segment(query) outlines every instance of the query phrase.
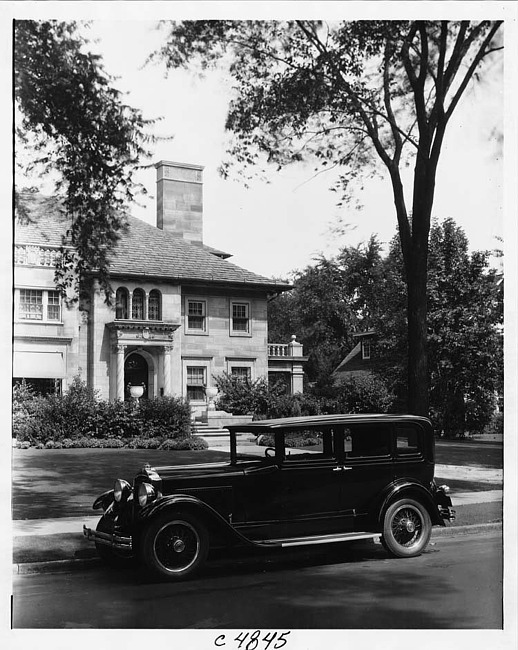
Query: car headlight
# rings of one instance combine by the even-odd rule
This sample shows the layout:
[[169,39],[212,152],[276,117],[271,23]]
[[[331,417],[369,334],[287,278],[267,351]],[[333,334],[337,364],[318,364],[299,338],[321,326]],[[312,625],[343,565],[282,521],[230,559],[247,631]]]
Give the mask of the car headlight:
[[444,484],[442,485],[440,485],[439,488],[440,489],[446,494],[450,492],[450,487],[448,485]]
[[131,488],[130,484],[126,481],[122,479],[117,479],[114,484],[114,497],[115,501],[120,502],[124,499],[126,499],[131,492]]
[[153,486],[147,483],[141,483],[138,489],[138,499],[140,506],[144,506],[155,497],[155,490]]

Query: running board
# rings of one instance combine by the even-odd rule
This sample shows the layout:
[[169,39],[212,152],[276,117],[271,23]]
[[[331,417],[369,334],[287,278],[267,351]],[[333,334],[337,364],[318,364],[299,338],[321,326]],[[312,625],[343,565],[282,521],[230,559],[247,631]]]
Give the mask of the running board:
[[309,545],[324,544],[336,542],[342,542],[366,539],[372,539],[380,537],[381,533],[363,532],[354,532],[352,533],[344,533],[323,535],[291,538],[283,538],[268,540],[254,541],[255,544],[266,547],[285,547]]

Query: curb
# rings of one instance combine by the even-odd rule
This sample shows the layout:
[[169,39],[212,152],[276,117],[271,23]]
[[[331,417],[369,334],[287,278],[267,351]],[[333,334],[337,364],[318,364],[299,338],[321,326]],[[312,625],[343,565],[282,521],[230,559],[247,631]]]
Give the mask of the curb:
[[501,521],[499,522],[483,523],[460,526],[456,527],[454,526],[438,527],[432,529],[432,539],[438,537],[444,537],[455,536],[456,534],[463,535],[478,533],[490,532],[494,530],[502,530],[503,525]]
[[[24,575],[38,573],[43,573],[64,571],[73,568],[78,570],[102,565],[101,559],[97,557],[90,558],[77,558],[61,560],[44,561],[28,563],[19,563],[13,565],[13,574],[18,575]],[[441,537],[452,537],[458,535],[463,535],[492,532],[493,531],[502,530],[502,522],[493,522],[471,525],[433,528],[431,540]]]
[[18,575],[39,573],[56,572],[63,571],[72,568],[79,570],[85,568],[99,566],[102,564],[101,558],[96,557],[86,559],[82,558],[78,559],[75,558],[71,559],[44,561],[13,564],[13,574]]

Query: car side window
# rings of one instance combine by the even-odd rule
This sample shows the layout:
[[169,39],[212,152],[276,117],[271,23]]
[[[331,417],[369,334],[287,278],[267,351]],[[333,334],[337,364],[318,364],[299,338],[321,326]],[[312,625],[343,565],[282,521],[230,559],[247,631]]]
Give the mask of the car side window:
[[390,428],[373,424],[371,425],[353,426],[345,428],[344,435],[344,441],[346,458],[354,458],[371,457],[388,456],[390,453]]
[[310,458],[332,458],[334,454],[333,432],[329,429],[303,429],[299,430],[290,430],[285,433],[284,440],[285,459],[287,462],[307,459]]
[[396,426],[396,451],[398,456],[402,456],[420,453],[420,439],[419,430],[413,426]]

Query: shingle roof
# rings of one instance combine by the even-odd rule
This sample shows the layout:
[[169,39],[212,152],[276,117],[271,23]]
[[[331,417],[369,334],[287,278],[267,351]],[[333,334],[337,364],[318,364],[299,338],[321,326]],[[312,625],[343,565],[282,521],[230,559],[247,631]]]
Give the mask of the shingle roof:
[[[289,284],[269,279],[242,268],[210,252],[211,249],[192,244],[182,239],[134,217],[128,217],[128,229],[122,233],[119,241],[111,257],[110,274],[114,276],[139,276],[158,278],[167,280],[240,285],[245,284],[251,286],[282,290],[290,288]],[[15,231],[15,242],[45,246],[61,246],[62,237],[70,223],[54,209],[46,211],[46,202],[42,200],[31,223],[17,224]]]

